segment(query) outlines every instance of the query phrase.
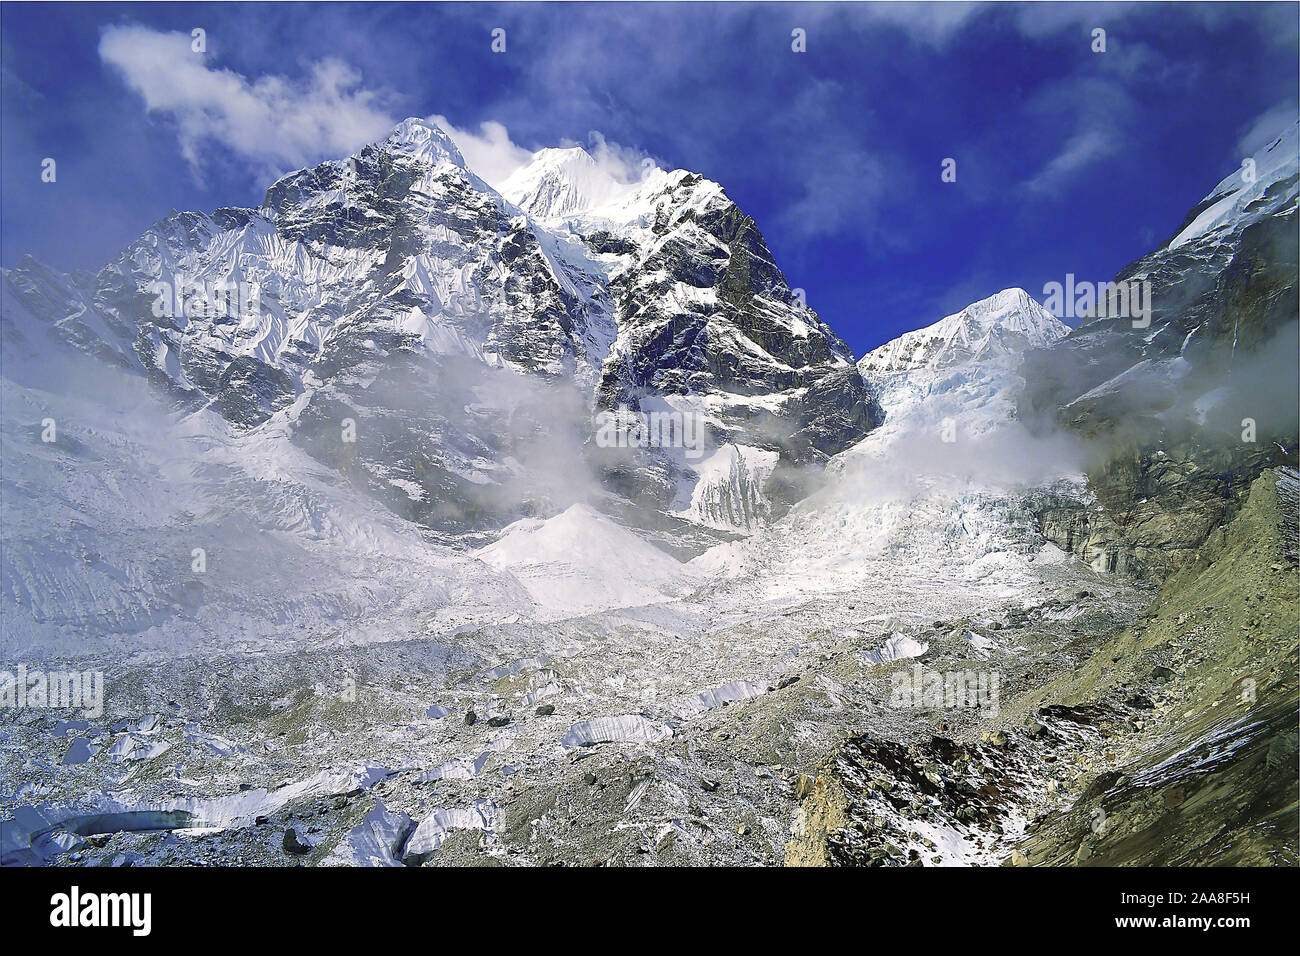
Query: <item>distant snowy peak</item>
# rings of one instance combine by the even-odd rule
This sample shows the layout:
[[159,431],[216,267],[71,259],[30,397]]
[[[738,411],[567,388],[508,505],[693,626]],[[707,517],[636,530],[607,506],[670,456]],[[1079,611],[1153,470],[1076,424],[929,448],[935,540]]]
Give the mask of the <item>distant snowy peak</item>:
[[517,170],[501,185],[500,191],[503,196],[533,217],[539,219],[562,219],[582,213],[606,203],[633,188],[621,183],[599,166],[593,157],[580,147],[542,149],[534,154],[531,162]]
[[1223,179],[1199,205],[1183,228],[1169,243],[1168,248],[1175,249],[1195,239],[1220,231],[1230,234],[1246,223],[1260,217],[1295,208],[1297,196],[1297,174],[1300,170],[1300,124],[1295,124],[1248,160],[1244,160],[1241,167]]
[[449,135],[434,123],[417,117],[410,117],[400,122],[377,146],[390,152],[403,154],[434,167],[447,163],[462,168],[466,165],[462,155]]
[[943,368],[975,361],[998,361],[1015,358],[1028,349],[1049,347],[1069,333],[1069,328],[1020,288],[1011,288],[974,303],[958,313],[945,317],[933,325],[907,333],[866,354],[857,364],[863,374]]

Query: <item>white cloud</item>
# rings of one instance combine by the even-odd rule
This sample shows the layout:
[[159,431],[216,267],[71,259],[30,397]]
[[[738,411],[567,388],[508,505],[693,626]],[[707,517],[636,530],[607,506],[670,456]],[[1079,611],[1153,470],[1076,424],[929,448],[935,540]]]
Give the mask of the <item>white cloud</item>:
[[[511,174],[531,161],[534,152],[513,141],[506,126],[496,120],[479,123],[478,132],[456,126],[443,115],[433,114],[426,118],[448,133],[462,153],[468,167],[493,188],[498,189]],[[590,131],[587,144],[563,137],[558,145],[564,148],[583,146],[603,171],[620,183],[634,183],[640,181],[649,167],[654,166],[654,161],[642,151],[610,141],[600,131]]]
[[1107,77],[1069,77],[1056,82],[1037,93],[1027,105],[1029,115],[1055,127],[1063,126],[1063,118],[1073,123],[1062,132],[1059,149],[1024,184],[1025,188],[1040,193],[1066,191],[1083,170],[1120,154],[1125,138],[1139,114],[1136,102],[1124,86]]
[[435,114],[427,118],[447,132],[460,150],[469,168],[495,189],[513,172],[530,161],[532,152],[513,142],[505,125],[495,121],[488,121],[480,124],[478,133],[456,127],[444,116]]
[[791,191],[792,202],[781,213],[781,227],[800,237],[821,237],[849,228],[863,234],[870,233],[883,242],[893,242],[895,237],[878,233],[878,204],[888,193],[889,178],[886,165],[874,156],[846,145],[821,157],[813,174],[801,177],[796,188]]
[[1067,185],[1076,173],[1096,162],[1114,154],[1118,147],[1114,137],[1108,131],[1096,129],[1085,129],[1073,135],[1062,148],[1026,185],[1028,189],[1038,192],[1050,192]]
[[[878,23],[903,28],[914,38],[933,45],[943,45],[970,22],[973,17],[987,9],[988,5],[981,2],[910,2],[895,0],[895,2],[846,5],[843,9],[846,16],[867,23]],[[840,12],[840,8],[833,5],[827,8],[821,8],[821,12],[831,14]]]
[[1029,3],[1010,7],[1014,14],[1018,31],[1026,37],[1037,38],[1072,31],[1078,31],[1085,46],[1091,42],[1091,30],[1095,28],[1110,28],[1127,15],[1141,11],[1142,4],[1120,1],[1115,2]]
[[233,71],[212,67],[206,55],[191,51],[191,39],[187,34],[158,32],[141,26],[121,26],[105,29],[99,45],[100,59],[120,72],[127,85],[142,97],[148,112],[165,115],[175,122],[183,155],[197,172],[202,169],[206,151],[216,146],[250,162],[259,174],[277,174],[328,157],[345,156],[396,125],[376,94],[361,87],[361,74],[341,61],[326,58],[312,65],[308,77],[298,82],[282,76],[265,76],[251,80]]
[[1300,108],[1294,100],[1278,104],[1259,116],[1245,129],[1236,145],[1236,157],[1233,157],[1234,163],[1243,158],[1255,155],[1275,139],[1300,120]]
[[639,182],[646,173],[658,166],[647,153],[633,147],[629,147],[610,141],[599,131],[589,131],[587,144],[565,139],[561,143],[562,147],[582,146],[595,161],[598,167],[618,182],[626,184]]
[[[215,154],[245,161],[257,177],[267,179],[327,159],[344,157],[383,137],[400,119],[390,107],[393,96],[364,88],[360,72],[332,57],[311,63],[307,77],[297,80],[272,74],[253,78],[214,65],[206,54],[192,52],[189,34],[159,32],[140,25],[107,27],[98,47],[101,60],[119,72],[129,88],[141,97],[148,112],[165,116],[175,123],[182,154],[198,175]],[[455,126],[443,114],[427,117],[451,135],[470,169],[494,188],[531,159],[532,151],[514,142],[505,126],[495,121],[480,122],[477,131]],[[591,132],[589,150],[600,166],[622,183],[641,179],[645,154],[606,140],[600,132]]]

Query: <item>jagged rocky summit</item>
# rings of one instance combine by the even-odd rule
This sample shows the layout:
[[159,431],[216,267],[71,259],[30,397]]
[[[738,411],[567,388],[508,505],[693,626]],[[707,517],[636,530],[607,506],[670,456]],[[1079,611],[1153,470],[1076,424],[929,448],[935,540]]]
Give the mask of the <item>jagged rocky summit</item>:
[[[270,186],[260,207],[171,213],[95,274],[62,275],[27,257],[4,275],[6,346],[39,350],[52,337],[151,379],[188,408],[209,406],[243,428],[287,422],[296,443],[363,486],[401,514],[449,535],[496,529],[522,515],[553,513],[582,495],[677,543],[751,529],[798,494],[802,474],[865,435],[882,417],[842,341],[792,292],[755,223],[715,183],[691,172],[648,169],[637,183],[619,182],[582,149],[541,150],[497,192],[470,170],[450,137],[434,124],[414,117],[350,157],[291,173]],[[620,410],[696,416],[706,439],[698,455],[680,447],[602,448],[594,440],[593,415]]]

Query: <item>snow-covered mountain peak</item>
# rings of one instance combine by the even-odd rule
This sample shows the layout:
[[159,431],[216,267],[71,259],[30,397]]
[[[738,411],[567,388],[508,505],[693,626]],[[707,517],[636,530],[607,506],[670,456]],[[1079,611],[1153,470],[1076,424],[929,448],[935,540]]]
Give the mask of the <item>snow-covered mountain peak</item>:
[[433,122],[417,117],[409,117],[402,121],[377,145],[387,151],[404,153],[417,160],[436,166],[445,162],[460,167],[466,166],[463,157],[450,136]]
[[[434,123],[418,117],[407,117],[383,137],[373,141],[351,156],[298,170],[282,177],[269,187],[261,213],[276,221],[287,215],[290,219],[309,208],[326,209],[334,205],[349,206],[360,201],[367,176],[376,179],[376,186],[388,178],[386,170],[391,161],[423,178],[434,177],[450,172],[476,190],[496,197],[489,186],[469,170],[461,153],[449,135]],[[403,179],[403,188],[411,184]]]
[[1020,288],[1009,288],[974,303],[932,325],[905,334],[866,354],[857,364],[861,372],[893,372],[924,368],[942,368],[974,361],[1003,361],[1017,357],[1027,349],[1048,347],[1069,333],[1069,328]]
[[535,152],[529,166],[560,168],[568,167],[585,168],[598,168],[595,159],[582,147],[577,145],[569,147],[546,147]]
[[[865,355],[857,365],[885,412],[885,423],[831,463],[840,474],[864,464],[875,470],[877,487],[889,487],[888,469],[904,468],[899,480],[905,487],[922,475],[925,481],[970,483],[986,490],[1010,487],[1024,479],[1034,481],[1073,477],[1073,450],[1055,445],[1036,445],[1018,422],[1018,398],[1026,385],[1020,371],[1025,350],[1049,348],[1069,334],[1069,329],[1022,289],[1009,287],[929,326],[907,333]],[[1001,463],[1018,459],[1030,446],[1041,452],[1047,471],[1009,475]]]
[[[694,548],[698,528],[751,530],[779,504],[762,489],[779,464],[820,464],[880,423],[879,409],[851,365],[851,352],[811,310],[799,308],[756,223],[729,200],[720,185],[684,170],[626,169],[603,152],[544,148],[498,192],[474,174],[445,130],[414,116],[354,154],[290,173],[270,186],[259,208],[172,214],[94,277],[63,277],[30,263],[5,274],[5,328],[50,326],[75,349],[103,355],[166,386],[194,406],[210,404],[239,428],[254,429],[291,416],[291,439],[329,466],[363,469],[377,494],[397,512],[450,535],[474,534],[569,503],[575,481],[526,461],[540,433],[564,440],[587,432],[593,411],[642,410],[661,399],[691,397],[690,413],[710,447],[733,446],[746,451],[696,462],[673,457],[688,411],[653,406],[680,424],[665,444],[575,450],[576,467]],[[371,421],[345,461],[333,436],[341,418]],[[173,291],[161,316],[155,308],[159,283]],[[480,390],[504,389],[500,403],[487,403]]]
[[1038,325],[1038,316],[1045,311],[1022,288],[1008,288],[969,305],[959,315],[967,317],[971,323],[981,328],[1000,326],[1007,328],[1028,329]]
[[576,146],[568,148],[547,148],[537,151],[530,162],[511,175],[501,186],[501,194],[536,219],[561,219],[579,214],[603,204],[628,191],[631,187],[618,181],[598,164],[584,148]]

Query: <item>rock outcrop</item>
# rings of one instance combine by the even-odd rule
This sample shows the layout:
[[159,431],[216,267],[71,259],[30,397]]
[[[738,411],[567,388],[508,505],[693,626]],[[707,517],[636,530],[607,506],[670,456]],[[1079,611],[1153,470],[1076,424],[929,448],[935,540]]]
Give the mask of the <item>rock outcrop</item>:
[[1239,172],[1229,176],[1191,212],[1178,232],[1157,250],[1119,271],[1116,285],[1146,284],[1150,315],[1100,317],[1086,320],[1056,347],[1028,352],[1021,372],[1028,384],[1021,403],[1022,418],[1062,427],[1088,441],[1093,449],[1088,474],[1104,513],[1044,514],[1043,527],[1059,544],[1103,570],[1132,570],[1162,578],[1192,558],[1209,533],[1232,516],[1254,478],[1267,468],[1297,463],[1296,375],[1298,294],[1296,285],[1298,169],[1296,127],[1257,155],[1258,179],[1247,184]]

